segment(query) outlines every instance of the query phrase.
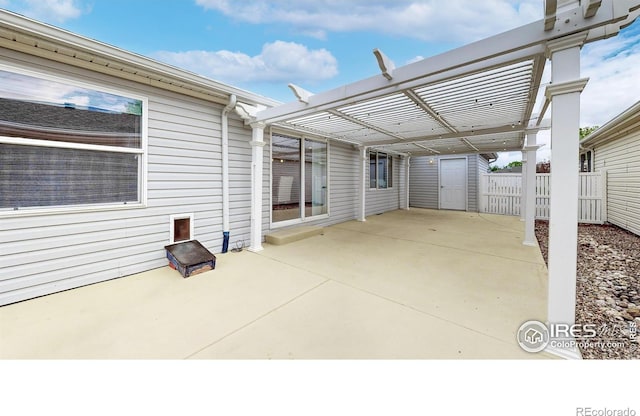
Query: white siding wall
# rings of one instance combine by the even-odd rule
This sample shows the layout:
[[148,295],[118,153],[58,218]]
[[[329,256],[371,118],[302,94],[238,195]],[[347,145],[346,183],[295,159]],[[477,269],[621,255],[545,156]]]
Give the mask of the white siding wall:
[[[423,156],[418,157],[412,157],[410,171],[410,206],[420,208],[439,209],[439,173],[438,168],[439,162],[439,157]],[[468,161],[467,193],[468,205],[468,211],[473,212],[477,212],[479,208],[478,202],[479,194],[479,172],[485,172],[488,168],[488,161],[482,156],[476,154],[472,154],[467,156],[463,155],[459,157],[466,157]],[[428,163],[432,159],[435,163]]]
[[474,154],[467,156],[468,165],[467,170],[468,177],[467,186],[467,211],[472,212],[478,212],[478,192],[479,188],[478,177],[478,159],[481,156]]
[[595,171],[607,170],[607,221],[640,235],[640,130],[636,129],[635,131],[621,138],[606,143],[595,148]]
[[[411,157],[410,176],[410,206],[420,208],[439,209],[438,177],[438,158],[422,156],[421,157]],[[429,163],[429,160],[433,160],[433,163]]]
[[[221,215],[220,106],[160,90],[0,49],[0,56],[5,63],[39,70],[73,79],[149,97],[148,173],[148,207],[141,209],[0,218],[0,304],[5,304],[88,284],[132,274],[167,265],[164,247],[169,241],[169,218],[170,214],[195,213],[195,237],[213,252],[220,252],[222,238]],[[234,120],[232,138],[232,227],[232,237],[248,234],[249,205],[246,187],[250,165],[250,131]]]
[[406,191],[407,184],[406,179],[407,179],[406,174],[406,158],[396,158],[398,164],[399,162],[399,170],[400,174],[397,181],[399,188],[399,208],[404,209],[408,208],[407,204]]
[[400,158],[394,156],[393,163],[393,187],[388,189],[372,189],[368,187],[369,181],[369,175],[367,171],[366,209],[366,216],[374,215],[390,211],[400,209],[400,200],[400,166],[402,162]]
[[248,247],[250,240],[250,220],[251,198],[251,150],[250,140],[252,132],[250,126],[245,126],[243,121],[233,113],[230,113],[228,118],[229,134],[229,184],[230,206],[229,215],[230,225],[230,248],[236,247],[236,243],[243,243]]
[[359,169],[359,151],[349,146],[331,142],[330,145],[330,158],[329,162],[330,166],[330,186],[329,190],[330,206],[330,218],[323,223],[328,224],[333,224],[352,220],[356,218],[358,209]]

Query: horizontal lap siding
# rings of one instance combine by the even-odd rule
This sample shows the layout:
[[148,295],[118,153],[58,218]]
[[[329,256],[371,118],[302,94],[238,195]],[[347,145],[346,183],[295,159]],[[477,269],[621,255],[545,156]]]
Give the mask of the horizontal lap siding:
[[[438,159],[430,157],[412,157],[410,163],[411,163],[409,180],[410,184],[410,206],[419,208],[439,209],[438,176]],[[433,163],[429,163],[429,159],[433,159]]]
[[476,211],[479,212],[481,211],[481,205],[480,201],[482,197],[481,181],[482,175],[489,173],[489,162],[486,158],[481,155],[478,155],[478,167],[477,171],[478,175],[476,182],[477,186],[478,186],[477,190],[476,199],[477,207]]
[[640,236],[640,132],[637,128],[636,131],[621,138],[596,147],[595,152],[595,171],[607,170],[607,221],[630,231]]
[[[400,169],[401,159],[397,157],[394,157],[393,162],[393,187],[388,189],[370,189],[367,184],[366,194],[366,216],[380,214],[389,211],[400,209],[399,197],[400,199]],[[367,165],[367,182],[365,183],[369,184],[369,170]]]
[[407,185],[406,178],[407,180],[406,169],[406,159],[402,158],[397,160],[399,165],[400,176],[396,179],[399,187],[399,208],[404,209],[408,208],[406,195],[407,189]]
[[251,192],[251,169],[252,151],[250,143],[252,132],[250,126],[245,126],[243,121],[234,114],[229,114],[229,192],[230,206],[229,210],[230,242],[231,248],[241,245],[248,246],[250,241]]
[[[0,255],[2,270],[0,277],[0,304],[5,304],[76,287],[141,272],[166,265],[164,246],[169,243],[169,218],[171,214],[193,213],[195,218],[195,237],[213,252],[220,252],[222,237],[220,106],[175,94],[3,50],[0,54],[4,62],[94,84],[96,88],[105,87],[148,97],[149,104],[148,145],[148,208],[0,218]],[[250,131],[238,120],[232,120],[230,150],[232,227],[239,238],[248,239],[250,196]]]
[[329,194],[329,202],[330,218],[322,222],[326,225],[334,224],[355,219],[357,214],[358,206],[359,173],[360,171],[358,163],[359,159],[359,152],[350,147],[340,144],[331,142],[330,145],[329,174],[330,185]]
[[467,172],[468,176],[467,187],[467,211],[472,212],[478,212],[478,182],[479,178],[478,173],[479,168],[478,165],[478,159],[480,156],[476,154],[467,156]]

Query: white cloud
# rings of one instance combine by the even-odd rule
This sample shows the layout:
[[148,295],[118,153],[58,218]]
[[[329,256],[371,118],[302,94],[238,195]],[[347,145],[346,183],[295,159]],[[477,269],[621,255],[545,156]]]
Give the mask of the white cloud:
[[280,41],[264,44],[261,53],[255,56],[250,56],[241,52],[219,51],[194,51],[176,52],[162,51],[152,54],[155,58],[168,63],[227,83],[244,82],[310,82],[328,79],[334,77],[338,72],[337,59],[326,49],[310,50],[305,46],[297,43]]
[[603,125],[617,115],[640,99],[640,77],[638,71],[640,67],[640,31],[636,23],[633,31],[602,41],[584,47],[582,55],[582,76],[591,78],[581,97],[581,126]]
[[[581,96],[581,127],[594,126],[601,126],[609,121],[626,109],[640,100],[640,78],[637,71],[640,66],[640,21],[615,37],[585,45],[581,53],[581,77],[588,77],[589,81]],[[537,143],[546,145],[536,152],[538,161],[551,159],[550,131],[540,131],[537,137]],[[514,160],[521,160],[521,152],[505,152],[500,154],[496,165],[503,166]],[[548,68],[542,83],[549,83]],[[545,117],[550,118],[550,110]],[[543,94],[539,94],[538,103]]]
[[486,37],[521,25],[542,18],[542,8],[539,0],[488,0],[484,1],[452,0],[445,1],[427,0],[275,0],[267,2],[259,0],[236,1],[230,0],[196,0],[197,4],[207,9],[216,10],[234,19],[256,24],[263,23],[286,24],[298,32],[322,35],[327,31],[336,32],[371,31],[392,35],[406,36],[427,41],[468,42]]
[[8,7],[12,7],[20,13],[38,20],[48,21],[61,23],[70,19],[78,18],[84,13],[82,4],[80,0],[20,0],[16,1],[8,1],[1,3]]

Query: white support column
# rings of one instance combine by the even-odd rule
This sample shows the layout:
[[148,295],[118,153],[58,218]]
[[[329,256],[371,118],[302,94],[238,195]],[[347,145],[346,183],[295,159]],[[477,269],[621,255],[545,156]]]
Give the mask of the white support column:
[[406,193],[405,198],[405,210],[409,210],[410,208],[410,168],[411,164],[410,163],[411,157],[406,155],[405,160],[405,179],[406,183],[405,190]]
[[580,79],[580,50],[586,35],[580,34],[559,39],[548,44],[548,55],[552,63],[552,84],[547,87],[546,92],[547,98],[552,100],[551,157],[549,241],[549,249],[548,320],[550,324],[566,324],[571,325],[575,323],[577,246],[578,196],[579,174],[578,170],[580,107],[580,94],[589,79]]
[[525,215],[528,208],[527,204],[526,195],[527,184],[525,178],[525,173],[527,165],[528,160],[527,159],[527,153],[524,149],[521,152],[522,165],[521,168],[521,179],[520,214],[520,220],[525,222]]
[[536,199],[536,168],[537,162],[536,155],[538,147],[537,144],[537,130],[527,131],[527,145],[525,149],[527,164],[525,169],[523,169],[523,183],[527,183],[523,190],[525,197],[525,204],[526,208],[525,217],[525,236],[523,244],[529,246],[537,246],[536,242],[535,229]]
[[360,175],[359,198],[359,203],[357,220],[362,222],[366,221],[366,198],[367,176],[368,158],[367,152],[367,148],[363,146],[359,146],[360,170]]
[[252,130],[252,140],[250,143],[252,147],[251,186],[252,191],[251,196],[251,223],[250,246],[248,250],[255,252],[263,251],[262,242],[262,219],[263,197],[263,173],[264,133],[265,123],[259,122],[251,124]]

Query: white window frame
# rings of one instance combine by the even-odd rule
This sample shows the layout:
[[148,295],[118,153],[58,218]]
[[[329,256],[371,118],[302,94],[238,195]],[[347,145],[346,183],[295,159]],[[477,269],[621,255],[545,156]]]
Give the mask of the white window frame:
[[[270,163],[269,168],[269,217],[270,229],[282,228],[295,225],[329,219],[331,215],[330,200],[330,141],[325,138],[313,137],[306,135],[297,135],[289,132],[271,129],[269,133],[269,159]],[[299,218],[283,221],[273,222],[273,171],[272,167],[273,161],[273,134],[282,135],[301,140],[301,161],[305,156],[304,140],[308,140],[326,144],[327,148],[327,207],[327,213],[310,217],[306,217],[304,205]],[[300,163],[301,174],[300,178],[301,186],[301,203],[307,203],[304,200],[306,190],[305,187],[305,167],[303,163]]]
[[147,184],[148,180],[148,97],[129,92],[71,78],[47,73],[16,65],[0,64],[0,70],[66,84],[130,98],[142,101],[141,130],[141,145],[140,149],[67,142],[60,142],[26,138],[0,136],[0,144],[20,145],[55,148],[85,150],[118,153],[138,154],[141,159],[138,166],[138,189],[139,201],[132,203],[118,203],[31,207],[23,207],[11,210],[0,210],[0,218],[10,217],[35,216],[81,212],[140,209],[147,207],[148,193]]
[[379,185],[378,176],[378,172],[379,154],[386,155],[387,165],[387,176],[386,181],[388,185],[388,179],[390,170],[389,167],[389,160],[392,159],[391,166],[392,170],[395,163],[393,160],[393,155],[386,152],[370,150],[369,153],[369,164],[371,159],[370,158],[372,154],[376,154],[376,161],[375,168],[376,172],[375,179],[376,186],[374,187],[371,186],[371,178],[370,167],[369,170],[369,185],[368,190],[373,191],[381,191],[392,190],[394,189],[395,175],[391,171],[392,180],[391,186],[381,187]]

